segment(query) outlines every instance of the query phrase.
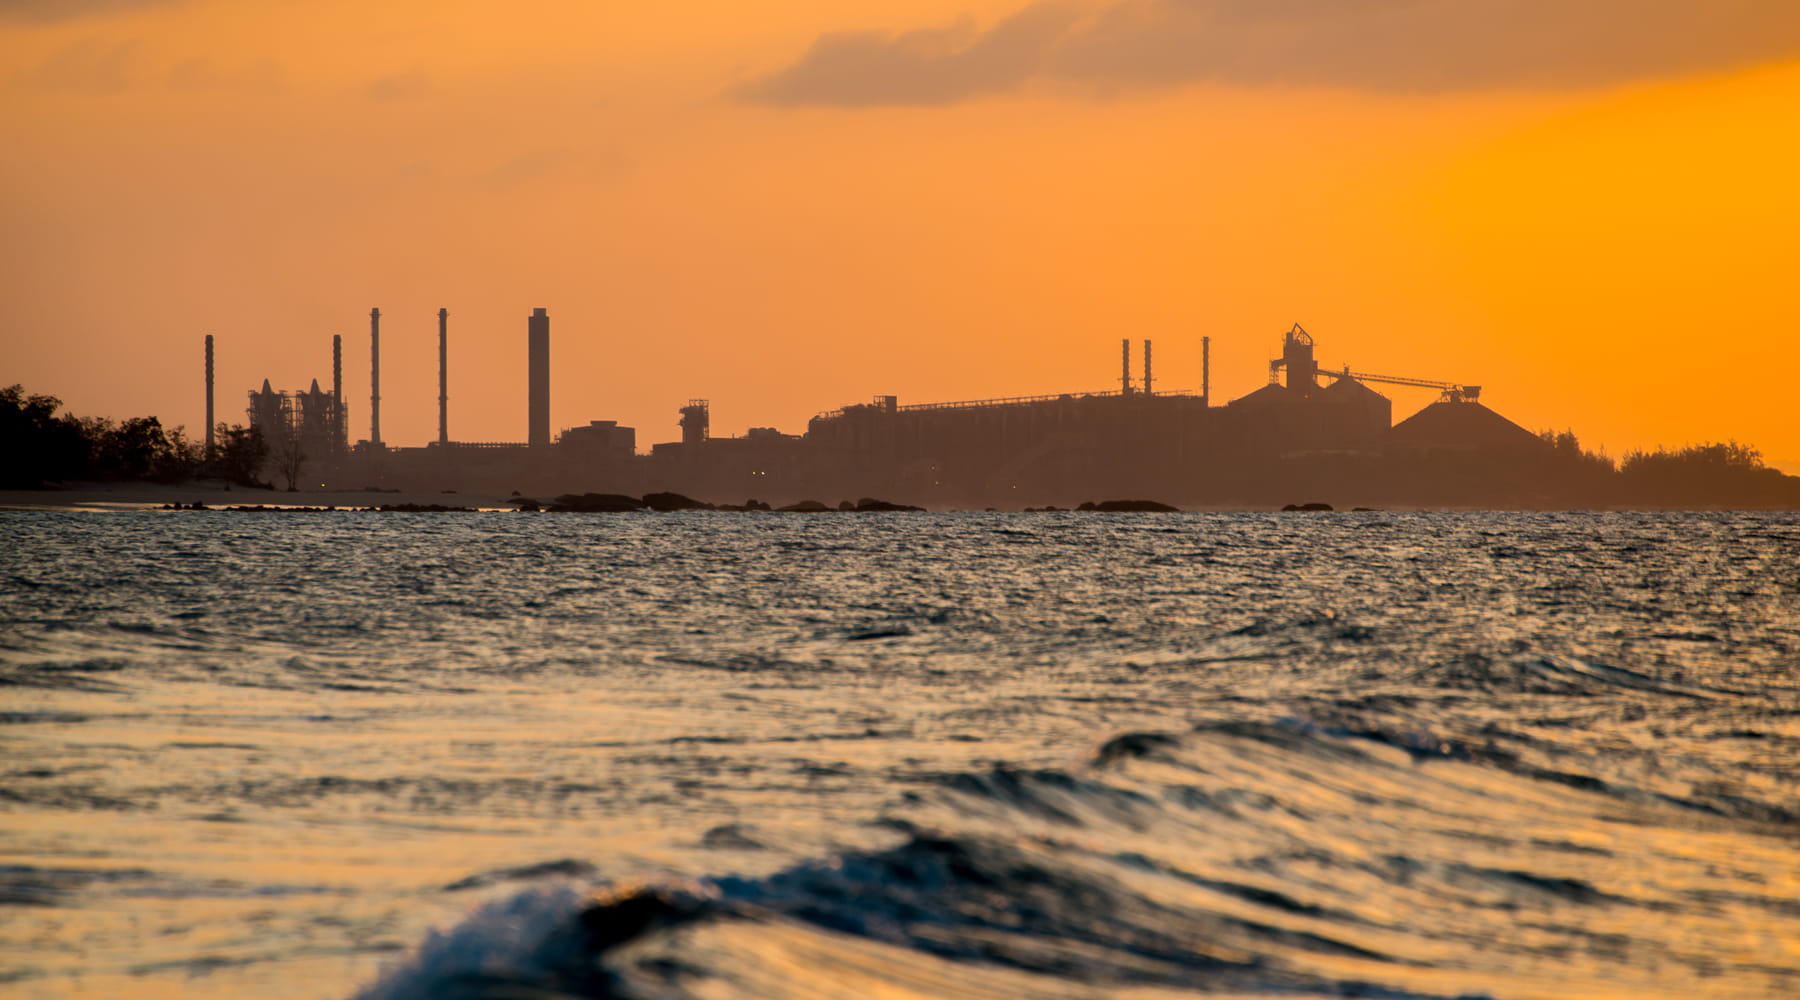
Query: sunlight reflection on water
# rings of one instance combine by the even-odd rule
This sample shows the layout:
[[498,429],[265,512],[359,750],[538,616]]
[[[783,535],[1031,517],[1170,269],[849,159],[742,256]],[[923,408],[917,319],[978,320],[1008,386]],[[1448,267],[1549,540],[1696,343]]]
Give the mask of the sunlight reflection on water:
[[[1363,982],[1422,995],[1555,993],[1559,982],[1624,994],[1771,995],[1800,984],[1795,760],[1800,760],[1800,522],[1790,515],[1679,514],[1011,515],[471,515],[0,513],[5,834],[0,901],[21,918],[0,922],[0,972],[22,996],[349,995],[427,935],[531,884],[534,864],[593,883],[700,878],[714,898],[756,902],[759,920],[702,919],[676,934],[698,965],[739,995],[794,993],[814,960],[848,981],[986,982],[1004,994],[1139,985],[1251,992],[1328,992]],[[857,871],[940,871],[919,830],[933,830],[1022,908],[980,922],[967,883],[900,901],[900,883],[843,882]],[[1165,751],[1098,766],[1088,756],[1128,730],[1179,734]],[[825,912],[830,892],[852,892],[887,923],[857,930]],[[424,995],[428,963],[395,980]],[[1007,882],[1029,858],[1040,882]]]

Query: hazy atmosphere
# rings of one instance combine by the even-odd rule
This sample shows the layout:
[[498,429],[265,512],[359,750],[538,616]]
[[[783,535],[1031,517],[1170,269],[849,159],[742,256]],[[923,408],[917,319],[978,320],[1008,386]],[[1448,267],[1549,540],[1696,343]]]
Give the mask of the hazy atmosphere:
[[[676,438],[676,407],[705,396],[723,434],[763,425],[798,432],[812,412],[890,392],[905,402],[1104,389],[1113,377],[1119,336],[1155,337],[1162,385],[1197,388],[1200,336],[1212,336],[1216,394],[1227,399],[1255,388],[1283,330],[1298,319],[1321,336],[1323,366],[1481,384],[1490,403],[1530,430],[1573,428],[1588,447],[1624,450],[1736,438],[1800,473],[1800,429],[1789,394],[1759,386],[1800,361],[1786,318],[1800,204],[1800,139],[1789,124],[1800,97],[1800,7],[1779,0],[1311,3],[1198,0],[615,4],[100,2],[0,1],[0,102],[9,137],[0,165],[6,219],[0,313],[9,381],[60,396],[73,412],[201,426],[201,337],[217,336],[220,418],[237,421],[245,390],[329,380],[331,334],[346,335],[346,396],[367,402],[367,311],[383,310],[384,439],[420,445],[436,432],[435,311],[449,308],[451,435],[468,442],[524,440],[525,316],[545,306],[557,325],[553,425],[604,418],[639,427],[639,445]],[[1396,391],[1396,419],[1431,400]]]
[[1800,343],[1791,329],[1800,219],[1800,0],[563,0],[0,0],[0,994],[25,1000],[1000,1000],[1568,1000],[1800,998]]

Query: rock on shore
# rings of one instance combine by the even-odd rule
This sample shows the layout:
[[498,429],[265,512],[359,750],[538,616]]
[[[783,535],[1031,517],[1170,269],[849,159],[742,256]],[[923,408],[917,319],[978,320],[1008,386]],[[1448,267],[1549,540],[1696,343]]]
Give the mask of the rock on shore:
[[1090,512],[1180,512],[1179,508],[1157,501],[1142,499],[1127,499],[1125,500],[1110,500],[1098,502],[1084,502],[1075,509],[1079,511]]

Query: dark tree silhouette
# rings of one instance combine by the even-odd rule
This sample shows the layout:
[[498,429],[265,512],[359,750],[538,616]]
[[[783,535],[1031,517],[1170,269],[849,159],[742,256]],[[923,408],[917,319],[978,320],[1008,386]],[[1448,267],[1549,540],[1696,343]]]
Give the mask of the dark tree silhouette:
[[1669,506],[1786,506],[1800,503],[1800,480],[1764,465],[1759,450],[1733,441],[1688,446],[1677,450],[1634,451],[1627,454],[1618,473],[1625,496],[1630,502]]
[[62,402],[54,396],[26,394],[21,386],[13,385],[0,391],[0,485],[15,488],[40,488],[57,482],[143,480],[172,483],[185,481],[204,471],[200,445],[188,439],[182,427],[166,431],[154,415],[115,422],[106,418],[57,415]]
[[246,486],[260,486],[257,476],[268,458],[268,446],[259,429],[221,423],[216,424],[214,454],[212,460],[205,467],[206,474],[236,484]]
[[1551,446],[1552,452],[1560,461],[1570,466],[1585,467],[1591,471],[1615,472],[1616,468],[1614,461],[1602,452],[1592,452],[1583,448],[1576,434],[1571,430],[1566,429],[1560,433],[1547,430],[1540,431],[1538,436]]
[[78,422],[54,416],[62,401],[53,396],[25,394],[21,385],[15,384],[0,390],[0,442],[5,448],[0,454],[0,485],[16,488],[38,488],[49,482],[79,478],[86,474],[89,463],[89,441]]
[[298,428],[286,428],[267,438],[268,459],[276,474],[285,480],[287,492],[295,492],[304,465],[308,457],[302,446],[301,436]]

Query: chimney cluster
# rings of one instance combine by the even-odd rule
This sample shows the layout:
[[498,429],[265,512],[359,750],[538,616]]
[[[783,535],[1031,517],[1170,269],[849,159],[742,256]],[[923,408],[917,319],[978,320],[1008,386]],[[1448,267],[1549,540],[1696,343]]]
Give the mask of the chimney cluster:
[[[535,448],[547,447],[550,442],[550,355],[548,309],[537,306],[527,320],[527,353],[528,371],[527,402],[528,446]],[[448,415],[448,309],[438,309],[438,445],[449,446]],[[378,449],[382,447],[380,424],[380,309],[370,309],[371,390],[370,443]],[[332,397],[335,402],[331,431],[334,452],[347,444],[344,421],[341,336],[333,336]],[[215,448],[214,383],[214,337],[205,336],[205,365],[206,453],[210,458]],[[1141,382],[1137,391],[1145,396],[1154,395],[1153,340],[1144,339]],[[1130,338],[1121,339],[1120,394],[1127,396],[1134,394]],[[1210,337],[1202,337],[1201,399],[1210,402]]]
[[[528,319],[528,409],[529,443],[536,447],[549,445],[549,321],[546,308],[538,307]],[[370,443],[378,448],[382,446],[380,423],[380,309],[370,309]],[[448,308],[438,309],[438,444],[448,446]],[[332,336],[332,387],[333,411],[330,415],[331,446],[335,454],[347,445],[344,421],[341,335]],[[218,445],[215,438],[215,370],[214,335],[204,337],[205,454],[210,458]]]

